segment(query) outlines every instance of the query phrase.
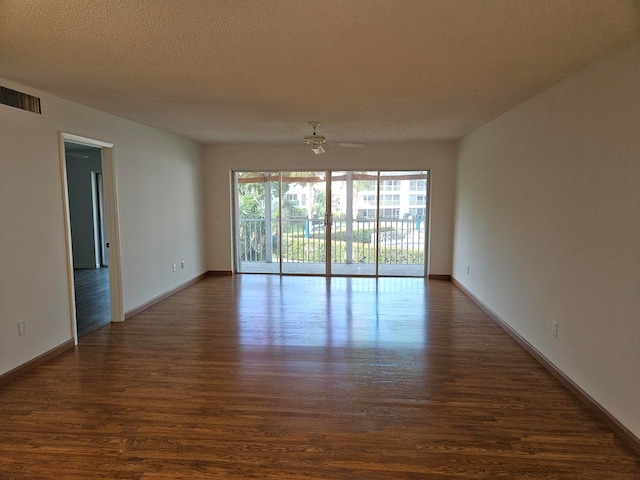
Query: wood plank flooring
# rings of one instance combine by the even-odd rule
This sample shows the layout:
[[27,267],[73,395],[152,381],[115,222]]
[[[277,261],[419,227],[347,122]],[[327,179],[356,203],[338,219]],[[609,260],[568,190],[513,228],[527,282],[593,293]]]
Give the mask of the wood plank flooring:
[[91,269],[74,269],[74,283],[77,329],[79,338],[109,323],[110,321],[110,296],[108,281],[108,268],[103,267]]
[[78,347],[0,388],[0,479],[368,479],[560,479],[565,480],[640,479],[640,460],[613,433],[449,282],[409,278],[337,278],[236,275],[232,277],[208,277],[121,324],[108,325],[85,336]]

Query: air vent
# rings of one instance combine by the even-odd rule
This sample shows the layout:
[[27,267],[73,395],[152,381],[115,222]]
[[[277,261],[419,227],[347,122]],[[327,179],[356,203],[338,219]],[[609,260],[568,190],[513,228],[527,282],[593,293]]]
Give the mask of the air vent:
[[23,93],[4,87],[0,86],[0,104],[6,105],[25,110],[39,114],[41,114],[40,98]]

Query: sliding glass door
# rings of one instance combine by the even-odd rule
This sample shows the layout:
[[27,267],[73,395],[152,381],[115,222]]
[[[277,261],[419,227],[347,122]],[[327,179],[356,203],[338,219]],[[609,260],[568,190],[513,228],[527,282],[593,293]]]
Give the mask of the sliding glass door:
[[281,225],[282,230],[281,245],[281,262],[283,274],[323,275],[327,273],[326,261],[327,255],[327,247],[326,240],[327,232],[326,223],[327,219],[326,194],[326,172],[318,171],[314,172],[282,172]]
[[280,172],[238,172],[234,174],[235,200],[236,261],[237,271],[241,273],[280,273],[279,213],[280,209]]
[[334,171],[331,175],[331,275],[366,276],[376,276],[377,240],[377,223],[376,202],[378,173],[373,172]]
[[378,204],[379,225],[378,246],[378,276],[425,276],[425,260],[427,227],[427,189],[428,179],[426,171],[395,171],[380,173]]
[[236,270],[241,273],[269,273],[315,275],[369,276],[424,276],[428,228],[428,171],[325,171],[288,172],[238,172],[234,173],[236,216]]

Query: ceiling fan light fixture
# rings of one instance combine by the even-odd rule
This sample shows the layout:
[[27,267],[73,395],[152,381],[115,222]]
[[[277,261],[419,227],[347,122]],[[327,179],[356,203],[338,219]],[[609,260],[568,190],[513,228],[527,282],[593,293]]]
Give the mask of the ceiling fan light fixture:
[[325,151],[321,144],[314,144],[312,148],[312,151],[316,154],[321,154],[325,153]]

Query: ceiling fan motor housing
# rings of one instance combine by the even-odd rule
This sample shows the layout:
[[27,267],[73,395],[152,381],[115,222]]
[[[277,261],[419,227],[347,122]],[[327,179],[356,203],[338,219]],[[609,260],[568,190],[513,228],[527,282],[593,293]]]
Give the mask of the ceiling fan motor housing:
[[313,134],[315,135],[305,135],[304,140],[305,144],[322,144],[326,143],[326,139],[325,136],[321,135],[317,135]]

